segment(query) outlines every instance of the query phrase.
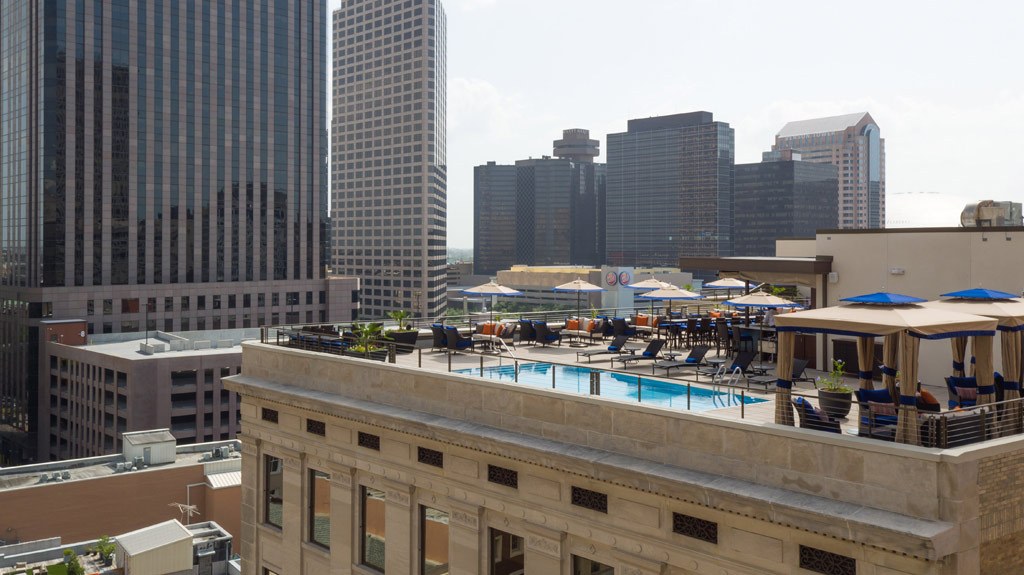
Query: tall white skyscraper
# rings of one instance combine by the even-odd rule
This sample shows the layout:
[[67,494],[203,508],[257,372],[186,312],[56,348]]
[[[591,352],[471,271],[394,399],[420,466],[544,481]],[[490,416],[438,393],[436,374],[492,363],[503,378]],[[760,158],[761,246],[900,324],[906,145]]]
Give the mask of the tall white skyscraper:
[[382,319],[389,310],[404,309],[419,317],[433,317],[445,312],[446,294],[446,16],[439,0],[345,0],[341,8],[333,12],[333,111],[331,145],[332,266],[334,273],[361,277],[362,317]]

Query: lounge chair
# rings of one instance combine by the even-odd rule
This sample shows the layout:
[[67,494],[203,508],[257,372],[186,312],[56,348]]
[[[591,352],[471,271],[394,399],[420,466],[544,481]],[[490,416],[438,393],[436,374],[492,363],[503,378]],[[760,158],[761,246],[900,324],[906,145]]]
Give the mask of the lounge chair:
[[832,418],[823,410],[816,409],[809,401],[802,397],[796,397],[792,402],[798,414],[800,428],[816,430],[837,433],[841,433],[840,422]]
[[533,327],[536,333],[536,342],[546,346],[552,343],[556,343],[561,344],[561,337],[560,332],[550,329],[544,321],[533,321]]
[[597,350],[577,352],[577,361],[579,361],[580,357],[588,357],[588,363],[592,361],[592,357],[604,355],[620,355],[629,351],[631,349],[625,347],[625,346],[629,339],[625,336],[617,336],[605,350]]
[[625,335],[629,337],[636,335],[636,330],[627,324],[625,318],[612,318],[613,331],[613,335],[617,336],[620,335]]
[[440,324],[431,324],[432,338],[433,336],[431,349],[440,351],[447,349],[447,340],[444,329],[444,326]]
[[529,320],[521,319],[519,320],[520,332],[520,344],[535,342],[537,338],[533,323]]
[[643,361],[655,361],[662,358],[660,354],[662,349],[667,341],[660,339],[652,339],[645,350],[640,355],[630,354],[612,358],[612,365],[617,361],[622,362],[624,368],[631,363],[639,363]]
[[470,338],[466,338],[461,335],[456,327],[452,326],[445,326],[445,332],[447,339],[447,348],[450,354],[458,351],[472,348],[475,342]]
[[729,384],[738,383],[740,378],[747,379],[749,367],[757,353],[754,351],[741,351],[735,357],[732,363],[727,369],[723,369],[724,365],[717,368],[712,367],[698,368],[697,375],[706,375],[723,380],[728,377],[728,382],[720,381],[717,383],[727,383]]
[[[806,368],[809,363],[808,359],[793,358],[793,365],[791,382],[806,380],[803,375]],[[747,378],[748,389],[751,382],[764,386],[767,392],[768,386],[775,383],[778,379],[778,375],[765,375]]]
[[666,370],[666,376],[668,376],[671,369],[682,368],[698,368],[705,365],[704,360],[706,353],[710,350],[710,346],[700,345],[693,347],[687,357],[681,360],[660,361],[652,364],[652,374],[655,368],[661,368]]

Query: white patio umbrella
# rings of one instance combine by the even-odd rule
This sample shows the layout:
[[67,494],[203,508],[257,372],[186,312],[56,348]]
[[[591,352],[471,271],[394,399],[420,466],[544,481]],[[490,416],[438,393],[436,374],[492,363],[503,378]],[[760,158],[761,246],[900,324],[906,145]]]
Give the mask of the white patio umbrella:
[[[625,286],[627,289],[648,289],[652,290],[663,289],[678,289],[678,287],[670,283],[659,280],[655,278],[650,278],[639,282]],[[653,317],[653,305],[654,301],[652,298],[651,303],[651,309],[650,313]]]
[[[803,307],[798,304],[790,300],[773,295],[763,291],[759,291],[724,302],[727,305],[740,308],[770,308]],[[763,355],[763,337],[758,336],[758,361],[761,361],[760,356]]]
[[575,292],[577,295],[577,319],[580,315],[580,294],[586,292],[606,291],[605,289],[598,286],[577,278],[576,280],[554,287],[552,290],[558,292]]
[[[459,293],[474,295],[493,296],[500,296],[504,295],[509,296],[521,295],[522,292],[501,285],[494,281],[464,290]],[[493,305],[490,308],[490,320],[493,324]]]

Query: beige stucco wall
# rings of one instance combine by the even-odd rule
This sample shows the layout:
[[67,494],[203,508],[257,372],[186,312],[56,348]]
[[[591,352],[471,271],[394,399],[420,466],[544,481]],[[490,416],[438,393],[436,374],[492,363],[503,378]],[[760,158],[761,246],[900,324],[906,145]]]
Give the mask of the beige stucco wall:
[[[950,228],[923,230],[880,230],[876,233],[859,231],[841,232],[820,232],[816,239],[816,255],[833,255],[832,270],[838,274],[838,282],[828,284],[827,305],[837,305],[842,298],[883,291],[910,295],[930,300],[939,299],[940,294],[972,288],[988,288],[1020,295],[1024,289],[1024,229],[974,229]],[[944,385],[942,378],[949,375],[951,368],[950,344],[945,340],[923,341],[920,350],[920,380],[933,385]],[[1001,365],[1000,349],[997,341],[995,347],[995,366],[998,371]],[[894,274],[894,269],[903,271]]]

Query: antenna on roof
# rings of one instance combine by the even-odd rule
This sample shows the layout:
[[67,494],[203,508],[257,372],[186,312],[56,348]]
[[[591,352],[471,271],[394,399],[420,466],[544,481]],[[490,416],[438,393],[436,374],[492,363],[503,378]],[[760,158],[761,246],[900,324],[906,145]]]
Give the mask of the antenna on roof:
[[[189,505],[177,503],[170,503],[169,507],[176,507],[181,515],[182,515],[181,522],[186,525],[191,522],[192,515],[200,515],[196,505]],[[186,523],[185,518],[186,514],[187,514],[189,521]]]

